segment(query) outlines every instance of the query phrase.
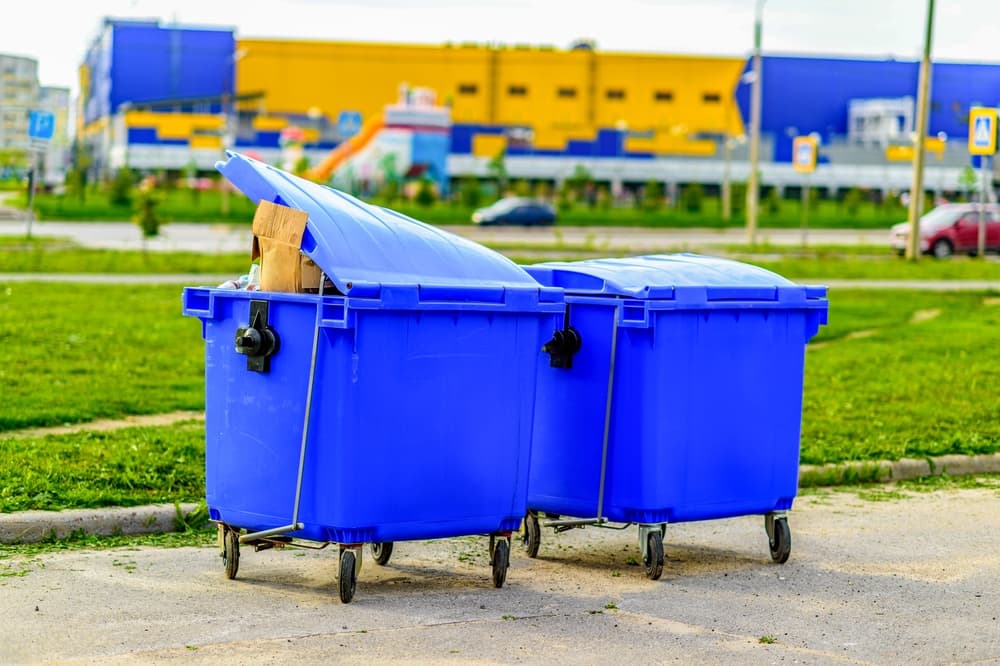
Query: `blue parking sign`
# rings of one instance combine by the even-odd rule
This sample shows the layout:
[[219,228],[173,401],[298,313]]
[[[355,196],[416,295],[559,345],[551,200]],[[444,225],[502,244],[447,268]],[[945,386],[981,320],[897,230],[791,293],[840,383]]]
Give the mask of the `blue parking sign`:
[[360,112],[356,111],[341,111],[338,118],[337,128],[337,132],[341,139],[346,139],[355,135],[360,131],[362,123],[362,116]]
[[55,124],[54,113],[41,110],[32,110],[29,114],[29,130],[28,134],[30,139],[47,141],[52,139],[54,134]]

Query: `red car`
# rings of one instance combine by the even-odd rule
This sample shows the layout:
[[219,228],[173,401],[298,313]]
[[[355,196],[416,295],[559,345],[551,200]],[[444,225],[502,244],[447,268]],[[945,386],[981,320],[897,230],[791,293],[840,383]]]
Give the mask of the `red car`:
[[[979,204],[943,204],[926,213],[919,221],[921,252],[942,259],[958,252],[976,255],[978,250],[979,216]],[[986,251],[1000,252],[1000,206],[993,204],[987,204],[985,213],[986,231],[985,245]],[[909,236],[909,223],[905,222],[893,226],[890,235],[890,245],[900,255],[905,253]]]

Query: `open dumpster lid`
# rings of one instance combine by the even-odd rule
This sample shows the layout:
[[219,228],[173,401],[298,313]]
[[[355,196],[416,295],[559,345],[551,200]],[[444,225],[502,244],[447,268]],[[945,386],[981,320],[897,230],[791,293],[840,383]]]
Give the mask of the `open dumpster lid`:
[[799,300],[825,297],[826,287],[800,286],[773,272],[751,265],[731,260],[686,253],[665,255],[651,255],[623,258],[597,259],[574,262],[550,262],[527,266],[526,270],[543,285],[564,288],[568,294],[621,296],[645,299],[722,300]]
[[345,193],[309,181],[232,151],[227,151],[228,159],[217,164],[217,169],[250,199],[256,203],[264,200],[304,211],[309,216],[301,248],[327,275],[342,293],[349,293],[348,283],[432,285],[461,287],[512,286],[539,287],[538,283],[521,268],[502,255],[458,236],[387,209],[365,203]]

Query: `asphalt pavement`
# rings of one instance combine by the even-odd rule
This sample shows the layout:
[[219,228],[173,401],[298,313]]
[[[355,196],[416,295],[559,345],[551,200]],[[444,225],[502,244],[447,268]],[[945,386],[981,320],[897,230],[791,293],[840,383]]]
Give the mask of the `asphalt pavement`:
[[398,543],[388,566],[377,566],[366,553],[353,602],[343,605],[337,596],[337,548],[321,551],[288,549],[259,552],[243,547],[237,579],[228,581],[216,547],[74,550],[0,560],[0,663],[378,663],[468,663],[929,664],[1000,663],[1000,488],[903,492],[893,488],[869,490],[865,496],[839,491],[801,496],[790,515],[793,554],[783,566],[771,562],[760,516],[669,525],[665,536],[666,564],[660,581],[647,580],[642,571],[636,528],[619,531],[590,528],[557,534],[544,529],[539,557],[531,560],[516,545],[504,588],[492,587],[485,537]]

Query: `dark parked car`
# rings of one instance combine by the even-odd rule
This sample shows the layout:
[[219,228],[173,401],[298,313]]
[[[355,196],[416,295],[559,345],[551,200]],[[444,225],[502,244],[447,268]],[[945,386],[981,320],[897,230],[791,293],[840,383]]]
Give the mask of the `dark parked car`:
[[555,223],[556,216],[555,209],[546,203],[523,197],[508,197],[499,200],[486,208],[477,209],[472,216],[473,223],[481,225],[498,225],[502,224],[517,225],[551,225]]
[[[920,239],[920,252],[943,258],[959,252],[974,255],[978,250],[979,204],[943,204],[923,215],[919,221]],[[986,207],[985,223],[986,230],[985,247],[987,251],[1000,251],[1000,206],[989,203]],[[904,254],[909,236],[909,224],[904,222],[893,226],[890,233],[890,245],[898,254]]]

